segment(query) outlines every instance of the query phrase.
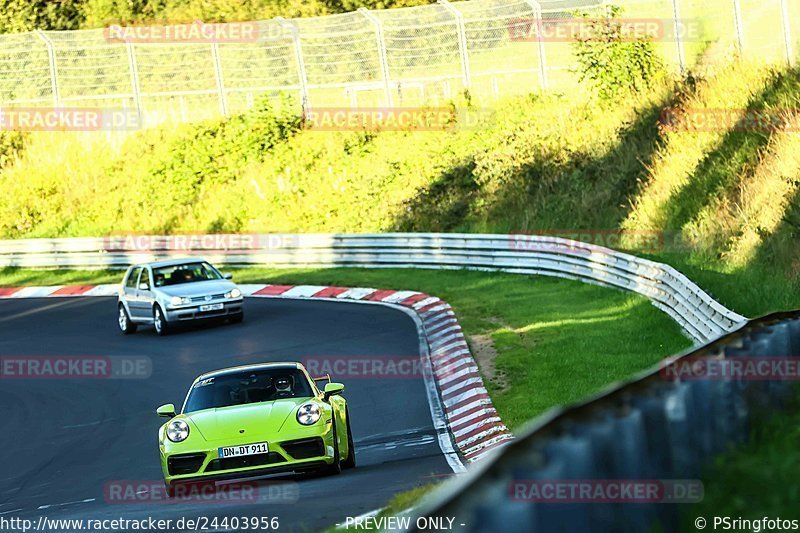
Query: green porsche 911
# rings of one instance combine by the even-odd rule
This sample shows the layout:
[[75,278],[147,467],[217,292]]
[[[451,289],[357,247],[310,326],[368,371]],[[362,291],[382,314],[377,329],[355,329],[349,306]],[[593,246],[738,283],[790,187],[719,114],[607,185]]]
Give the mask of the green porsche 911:
[[[346,401],[341,395],[344,389],[342,384],[330,382],[330,377],[312,379],[301,363],[267,363],[219,370],[201,375],[192,384],[179,415],[173,404],[167,404],[157,410],[157,415],[170,419],[159,429],[159,447],[167,493],[174,497],[176,485],[185,482],[222,480],[284,472],[315,472],[337,474],[344,468],[355,467],[355,453]],[[328,380],[323,390],[318,389],[317,381]]]

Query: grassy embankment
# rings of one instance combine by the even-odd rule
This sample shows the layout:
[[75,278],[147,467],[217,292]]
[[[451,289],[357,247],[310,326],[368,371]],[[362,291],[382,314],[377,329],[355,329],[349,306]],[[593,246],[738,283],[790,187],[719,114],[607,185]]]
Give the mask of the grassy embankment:
[[[643,95],[615,104],[601,105],[582,94],[520,97],[497,106],[495,117],[477,128],[445,132],[311,132],[287,117],[268,111],[230,121],[143,132],[118,145],[99,138],[28,136],[23,151],[0,169],[0,185],[7,194],[0,208],[0,232],[6,238],[106,234],[114,232],[253,231],[572,231],[652,231],[681,236],[681,245],[638,251],[673,264],[740,313],[751,315],[800,305],[800,259],[797,230],[800,220],[800,136],[785,130],[743,131],[731,124],[713,131],[688,133],[659,127],[658,119],[665,108],[763,110],[798,109],[800,73],[739,64],[720,70],[716,76],[676,85],[666,81]],[[645,366],[685,345],[667,319],[636,297],[568,282],[474,273],[332,271],[298,272],[252,270],[238,273],[239,280],[367,285],[425,290],[451,300],[471,338],[490,338],[497,353],[489,386],[502,415],[514,426],[548,406],[574,399]],[[28,272],[4,272],[0,284],[24,282]],[[96,274],[73,274],[82,281]]]

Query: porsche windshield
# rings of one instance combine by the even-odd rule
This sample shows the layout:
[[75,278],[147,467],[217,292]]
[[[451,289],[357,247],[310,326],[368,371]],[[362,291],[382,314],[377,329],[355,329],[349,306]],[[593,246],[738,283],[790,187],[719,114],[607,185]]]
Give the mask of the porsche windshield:
[[291,398],[304,398],[314,396],[311,385],[303,372],[296,368],[276,368],[270,369],[247,370],[222,374],[201,380],[195,383],[188,397],[184,411],[186,413],[213,408],[219,408]]
[[155,283],[157,287],[174,285],[201,281],[218,280],[223,278],[216,269],[206,262],[194,262],[154,268],[153,271]]

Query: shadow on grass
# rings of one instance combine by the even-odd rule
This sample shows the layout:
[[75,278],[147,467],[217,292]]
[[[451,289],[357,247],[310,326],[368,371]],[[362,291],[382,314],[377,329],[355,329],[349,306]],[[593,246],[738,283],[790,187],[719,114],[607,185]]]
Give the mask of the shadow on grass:
[[665,228],[680,228],[697,217],[715,198],[725,195],[733,195],[738,186],[752,176],[755,169],[774,132],[766,128],[760,131],[747,123],[753,113],[781,105],[798,92],[798,75],[800,71],[789,71],[775,76],[764,90],[756,94],[749,100],[745,115],[734,128],[727,132],[718,147],[706,155],[686,184],[669,199],[664,206]]
[[395,222],[393,229],[399,231],[531,231],[543,229],[614,228],[623,220],[629,209],[629,203],[621,201],[635,193],[639,179],[659,146],[659,117],[664,106],[673,106],[680,96],[673,91],[661,100],[648,105],[638,113],[634,121],[619,130],[619,139],[612,149],[600,155],[584,152],[568,152],[562,149],[538,151],[526,165],[513,169],[508,175],[495,176],[490,184],[479,183],[474,173],[477,163],[474,157],[447,171],[408,201],[401,215]]

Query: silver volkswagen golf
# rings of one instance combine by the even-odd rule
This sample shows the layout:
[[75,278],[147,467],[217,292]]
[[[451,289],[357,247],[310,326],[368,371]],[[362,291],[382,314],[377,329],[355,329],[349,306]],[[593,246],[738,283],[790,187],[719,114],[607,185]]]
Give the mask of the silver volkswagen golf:
[[153,324],[158,335],[165,335],[175,323],[208,318],[226,318],[232,322],[241,322],[244,316],[243,297],[240,289],[231,280],[231,275],[223,275],[207,261],[198,258],[171,260],[135,265],[128,269],[118,292],[118,321],[121,331],[125,334],[135,333],[138,325]]

